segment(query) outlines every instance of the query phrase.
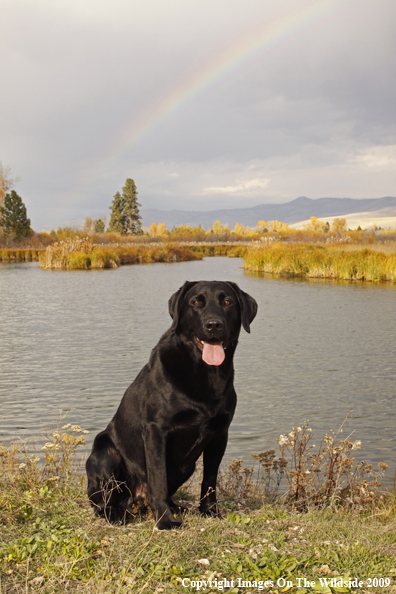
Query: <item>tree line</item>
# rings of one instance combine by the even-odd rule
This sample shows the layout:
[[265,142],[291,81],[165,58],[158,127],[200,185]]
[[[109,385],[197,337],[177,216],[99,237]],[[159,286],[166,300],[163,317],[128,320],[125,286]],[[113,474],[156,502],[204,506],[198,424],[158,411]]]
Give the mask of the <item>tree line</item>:
[[[335,218],[332,223],[324,222],[313,216],[302,230],[291,229],[288,224],[277,220],[259,221],[253,228],[237,222],[232,230],[228,225],[216,220],[208,231],[200,227],[191,227],[187,225],[181,225],[168,230],[163,222],[153,223],[147,228],[143,229],[139,209],[142,205],[137,200],[138,192],[133,178],[127,178],[121,192],[117,191],[109,208],[111,212],[108,228],[106,229],[106,216],[94,220],[90,217],[86,217],[82,230],[69,227],[60,228],[48,234],[44,232],[40,234],[44,243],[62,240],[77,234],[91,235],[96,234],[102,237],[102,241],[114,241],[117,235],[124,236],[126,240],[128,236],[144,236],[148,239],[176,241],[233,241],[258,239],[268,233],[276,236],[280,239],[286,240],[305,232],[313,234],[311,239],[319,239],[319,235],[344,233],[348,232],[346,218]],[[17,179],[11,175],[11,169],[0,162],[0,230],[6,240],[18,240],[34,235],[25,205],[13,187]],[[356,231],[361,231],[360,226]]]

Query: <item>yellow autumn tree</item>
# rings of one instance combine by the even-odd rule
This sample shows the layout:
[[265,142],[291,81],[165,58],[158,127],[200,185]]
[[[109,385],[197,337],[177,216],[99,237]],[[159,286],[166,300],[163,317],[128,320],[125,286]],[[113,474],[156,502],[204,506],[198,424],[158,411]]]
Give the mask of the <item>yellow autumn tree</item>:
[[215,221],[212,226],[213,232],[213,233],[217,235],[221,235],[222,234],[224,229],[222,224],[218,221]]
[[162,237],[168,234],[169,233],[164,223],[159,223],[157,226],[156,232],[158,236]]
[[283,223],[277,220],[269,220],[271,221],[267,221],[266,226],[269,232],[276,232],[287,229],[289,225],[287,223]]
[[324,229],[325,224],[316,217],[315,216],[311,216],[310,219],[311,226],[311,230],[316,231],[320,231]]
[[346,231],[347,229],[347,223],[345,218],[335,218],[333,221],[332,225],[332,229],[336,231]]
[[246,230],[243,224],[239,223],[236,223],[233,232],[234,233],[238,235],[244,235],[246,234]]
[[84,233],[88,234],[91,232],[92,232],[93,225],[93,221],[91,217],[86,217],[85,221],[84,222],[83,227],[82,229]]
[[155,237],[155,236],[159,237],[163,237],[167,235],[169,233],[164,223],[159,223],[157,224],[153,222],[149,227],[149,232],[148,230],[149,235]]
[[264,220],[260,220],[256,225],[255,230],[260,233],[265,232],[263,231],[267,228],[266,225],[267,225],[265,221]]
[[18,181],[18,177],[11,177],[11,169],[8,165],[3,165],[0,160],[0,206],[3,206],[5,194],[13,187],[16,181]]

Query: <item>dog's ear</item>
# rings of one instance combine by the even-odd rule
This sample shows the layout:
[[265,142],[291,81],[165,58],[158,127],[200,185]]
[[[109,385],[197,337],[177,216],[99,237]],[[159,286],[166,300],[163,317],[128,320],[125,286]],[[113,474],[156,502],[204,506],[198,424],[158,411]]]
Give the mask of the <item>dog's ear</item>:
[[257,312],[258,305],[254,298],[245,292],[240,289],[236,283],[228,281],[227,284],[231,286],[237,296],[241,311],[241,319],[243,328],[246,332],[250,333],[250,324],[256,316]]
[[171,296],[168,302],[169,311],[170,315],[173,320],[171,327],[172,332],[177,329],[179,322],[181,309],[185,296],[189,289],[195,285],[198,281],[189,282],[191,281],[186,281],[182,287],[180,287],[178,291]]

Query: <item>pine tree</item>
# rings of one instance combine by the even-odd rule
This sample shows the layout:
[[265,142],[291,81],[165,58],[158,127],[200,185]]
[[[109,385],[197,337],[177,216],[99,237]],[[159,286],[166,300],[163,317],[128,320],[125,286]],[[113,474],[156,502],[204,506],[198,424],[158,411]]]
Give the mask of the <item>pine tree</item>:
[[112,211],[110,220],[109,225],[109,231],[113,231],[125,235],[126,233],[125,201],[118,191],[114,196],[114,198],[110,210]]
[[94,221],[94,232],[99,234],[104,233],[105,229],[105,224],[103,220],[102,219],[98,219]]
[[16,192],[14,189],[9,193],[5,194],[3,206],[0,206],[0,225],[3,229],[3,232],[6,237],[12,235],[16,239],[30,235],[32,232],[30,225],[30,219],[27,218],[27,213],[26,208],[20,196]]
[[139,207],[142,205],[137,202],[137,189],[133,179],[127,177],[123,191],[125,221],[125,230],[127,234],[138,235],[142,233],[141,224],[141,216],[139,213]]

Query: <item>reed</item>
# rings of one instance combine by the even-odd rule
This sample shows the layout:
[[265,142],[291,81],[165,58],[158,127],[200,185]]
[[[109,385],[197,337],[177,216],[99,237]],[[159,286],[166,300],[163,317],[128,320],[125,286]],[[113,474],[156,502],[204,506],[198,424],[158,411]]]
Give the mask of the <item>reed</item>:
[[144,263],[188,261],[202,259],[203,255],[201,252],[194,252],[188,247],[175,244],[136,245],[111,247],[103,246],[97,246],[88,239],[73,238],[48,246],[40,258],[40,267],[47,269],[69,270],[74,269],[94,269],[115,268],[120,265]]
[[254,244],[247,250],[244,256],[244,268],[249,271],[276,274],[291,277],[299,277],[378,282],[386,281],[396,283],[396,254],[367,248],[361,249],[332,245],[286,244],[275,242],[264,246]]
[[120,264],[152,263],[161,262],[176,262],[198,260],[202,259],[203,255],[200,251],[194,251],[189,247],[171,243],[169,244],[154,244],[131,246],[117,247],[115,251],[120,260]]
[[14,262],[35,261],[39,261],[39,253],[44,250],[36,249],[0,249],[0,262]]
[[90,267],[90,255],[94,247],[92,243],[87,239],[72,238],[65,241],[55,243],[47,247],[44,253],[40,255],[40,267],[46,269],[56,269],[60,270],[81,268],[85,269]]

